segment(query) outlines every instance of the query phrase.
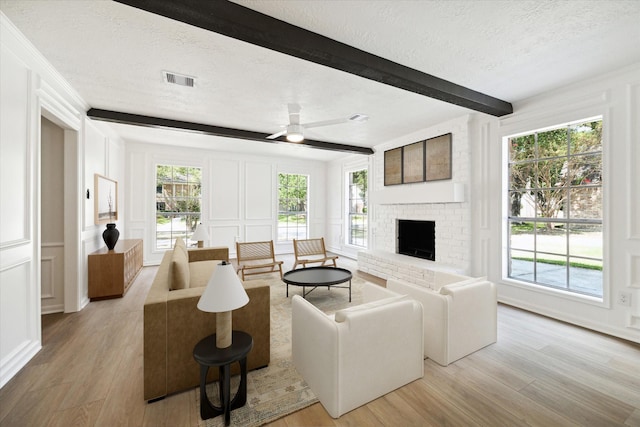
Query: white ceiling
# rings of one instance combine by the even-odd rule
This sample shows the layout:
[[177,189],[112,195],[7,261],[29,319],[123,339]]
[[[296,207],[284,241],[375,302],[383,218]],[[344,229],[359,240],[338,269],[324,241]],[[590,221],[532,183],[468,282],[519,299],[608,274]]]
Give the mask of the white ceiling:
[[[371,118],[366,123],[349,123],[307,130],[304,134],[311,139],[371,147],[472,111],[269,50],[107,0],[0,0],[0,8],[62,75],[91,107],[268,133],[276,132],[288,121],[287,103],[300,103],[302,123],[343,117],[362,112]],[[239,4],[385,58],[512,103],[599,74],[640,61],[640,1],[469,1],[393,1],[237,0]],[[211,148],[225,150],[329,160],[345,154],[286,144],[271,144],[122,125],[111,125],[125,140]],[[163,83],[163,70],[197,77],[195,89]]]

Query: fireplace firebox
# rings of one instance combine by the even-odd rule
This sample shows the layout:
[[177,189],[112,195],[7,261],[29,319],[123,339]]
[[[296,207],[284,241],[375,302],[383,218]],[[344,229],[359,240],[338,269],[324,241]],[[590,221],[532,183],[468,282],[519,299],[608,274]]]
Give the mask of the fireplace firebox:
[[402,219],[396,219],[396,236],[397,240],[396,249],[396,253],[425,259],[435,261],[435,221],[406,220]]

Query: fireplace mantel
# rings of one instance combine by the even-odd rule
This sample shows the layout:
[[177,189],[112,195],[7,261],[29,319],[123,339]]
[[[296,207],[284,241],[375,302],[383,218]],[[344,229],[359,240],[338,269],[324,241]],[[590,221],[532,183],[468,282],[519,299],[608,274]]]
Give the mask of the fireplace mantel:
[[371,193],[370,197],[372,204],[409,204],[432,203],[460,203],[465,201],[465,183],[455,183],[451,181],[441,181],[439,182],[434,182],[389,186]]

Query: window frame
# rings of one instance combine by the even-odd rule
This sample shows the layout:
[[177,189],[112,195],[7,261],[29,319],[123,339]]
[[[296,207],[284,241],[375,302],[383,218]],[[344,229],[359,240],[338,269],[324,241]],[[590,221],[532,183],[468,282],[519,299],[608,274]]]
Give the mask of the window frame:
[[[311,185],[310,184],[311,178],[310,174],[291,172],[277,172],[277,200],[276,223],[276,242],[279,243],[292,242],[294,238],[297,239],[307,239],[309,236],[310,213],[309,206]],[[280,216],[283,211],[286,215],[290,215],[290,212],[295,212],[289,210],[281,211],[280,206],[281,206],[280,191],[281,186],[280,183],[280,175],[302,176],[306,177],[306,196],[304,204],[306,210],[302,211],[294,211],[297,212],[304,212],[305,219],[305,223],[304,227],[292,227],[286,226],[286,239],[281,238]],[[289,235],[289,229],[294,228],[297,230],[303,229],[304,231],[303,236],[295,232],[295,237]]]
[[[179,168],[200,169],[200,179],[199,183],[200,187],[199,193],[199,197],[191,197],[187,196],[188,200],[199,199],[199,211],[185,211],[181,216],[189,216],[196,217],[195,222],[196,224],[202,221],[203,213],[204,200],[203,196],[204,192],[203,184],[205,171],[202,165],[165,162],[159,161],[155,163],[153,170],[153,186],[154,190],[153,203],[153,216],[154,230],[152,231],[153,237],[153,252],[163,252],[174,247],[176,237],[183,237],[187,246],[193,246],[197,243],[190,244],[189,240],[194,230],[189,231],[185,225],[184,233],[178,231],[174,232],[173,227],[170,231],[169,247],[159,246],[158,242],[165,239],[158,239],[158,215],[167,212],[158,210],[159,204],[167,201],[158,201],[158,189],[163,187],[158,182],[158,168],[162,166],[174,168]],[[188,180],[184,185],[188,185],[192,182]],[[170,212],[179,212],[177,211],[167,211]]]
[[[368,249],[369,245],[369,174],[368,166],[364,166],[350,169],[345,172],[345,222],[345,235],[344,244],[351,247],[361,249]],[[353,173],[365,171],[367,175],[367,186],[364,205],[367,209],[367,212],[363,214],[351,213],[351,188],[352,184],[351,181]],[[353,243],[352,240],[351,215],[365,215],[364,240],[365,244],[364,246]]]
[[[594,113],[579,115],[585,118],[575,119],[576,113],[573,119],[567,120],[548,118],[556,124],[549,126],[530,126],[526,131],[509,132],[505,129],[502,138],[503,177],[501,189],[502,199],[502,222],[501,231],[503,244],[501,257],[504,263],[502,267],[502,281],[507,284],[590,304],[601,306],[610,306],[608,255],[609,238],[608,215],[608,199],[610,192],[610,181],[608,177],[607,152],[609,148],[609,126],[608,114]],[[515,217],[511,215],[511,175],[510,171],[511,157],[509,150],[509,143],[510,139],[522,136],[533,135],[594,121],[602,121],[602,143],[601,150],[594,153],[599,153],[602,167],[600,184],[601,194],[601,209],[602,215],[599,220],[578,218],[573,220],[569,213],[569,218],[557,219],[542,218],[537,216],[537,207],[534,217]],[[571,234],[570,230],[571,224],[596,223],[600,225],[602,232],[602,239],[601,243],[602,255],[600,260],[602,264],[602,296],[578,292],[570,288],[569,276],[570,272],[567,266],[565,287],[559,287],[548,284],[510,277],[511,245],[511,232],[510,221],[518,218],[542,223],[553,222],[567,224],[566,238],[568,247]],[[593,155],[593,152],[583,152],[572,155],[570,153],[557,157],[564,158]],[[553,159],[545,157],[540,157],[536,154],[536,161]],[[574,258],[567,248],[566,259]],[[570,181],[567,191],[580,186],[573,186]],[[534,246],[533,253],[541,252]]]

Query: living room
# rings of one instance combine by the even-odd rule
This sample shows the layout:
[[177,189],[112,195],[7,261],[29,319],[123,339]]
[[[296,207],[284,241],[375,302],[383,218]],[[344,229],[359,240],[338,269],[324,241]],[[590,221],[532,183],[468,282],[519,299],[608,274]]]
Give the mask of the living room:
[[[551,90],[531,94],[513,103],[515,112],[501,118],[471,111],[439,120],[425,119],[426,125],[405,133],[396,131],[395,135],[375,145],[373,155],[339,153],[298,146],[294,154],[284,152],[282,145],[242,141],[214,138],[144,129],[145,140],[121,137],[124,125],[112,125],[86,117],[91,106],[39,50],[45,50],[26,36],[30,14],[22,15],[20,2],[1,2],[2,41],[2,226],[0,384],[5,385],[42,348],[41,317],[47,302],[40,302],[42,280],[49,278],[47,259],[53,257],[66,259],[55,271],[64,271],[64,288],[55,310],[69,312],[81,311],[89,305],[87,256],[104,245],[101,237],[104,227],[94,224],[93,175],[100,174],[118,182],[118,227],[123,237],[144,239],[144,265],[158,265],[163,252],[155,246],[155,169],[157,164],[179,164],[203,168],[203,222],[208,228],[211,246],[228,246],[233,259],[235,241],[276,240],[277,173],[305,174],[309,176],[309,236],[324,236],[329,251],[357,261],[360,249],[346,243],[345,176],[350,170],[369,169],[369,250],[394,254],[396,218],[427,219],[446,224],[447,232],[437,236],[438,265],[476,277],[485,276],[497,285],[500,302],[636,343],[640,342],[640,199],[639,148],[640,63],[637,31],[625,24],[639,12],[633,3],[612,2],[632,10],[624,20],[619,16],[601,18],[628,31],[624,63],[606,69],[596,65],[578,78],[566,74]],[[600,116],[604,123],[604,256],[603,295],[599,298],[560,292],[507,279],[505,255],[506,239],[503,204],[505,137]],[[448,133],[452,134],[452,173],[451,180],[384,186],[385,151]],[[63,249],[44,248],[40,227],[46,207],[41,200],[39,154],[41,116],[53,124],[64,147],[63,231],[51,242],[64,241]],[[291,254],[291,242],[276,242],[277,254]],[[273,149],[272,154],[259,153],[255,147],[263,144]],[[620,294],[629,296],[630,305],[620,303]],[[175,145],[176,138],[189,142],[189,147]],[[533,84],[536,76],[526,76]],[[505,82],[513,77],[501,76]]]

